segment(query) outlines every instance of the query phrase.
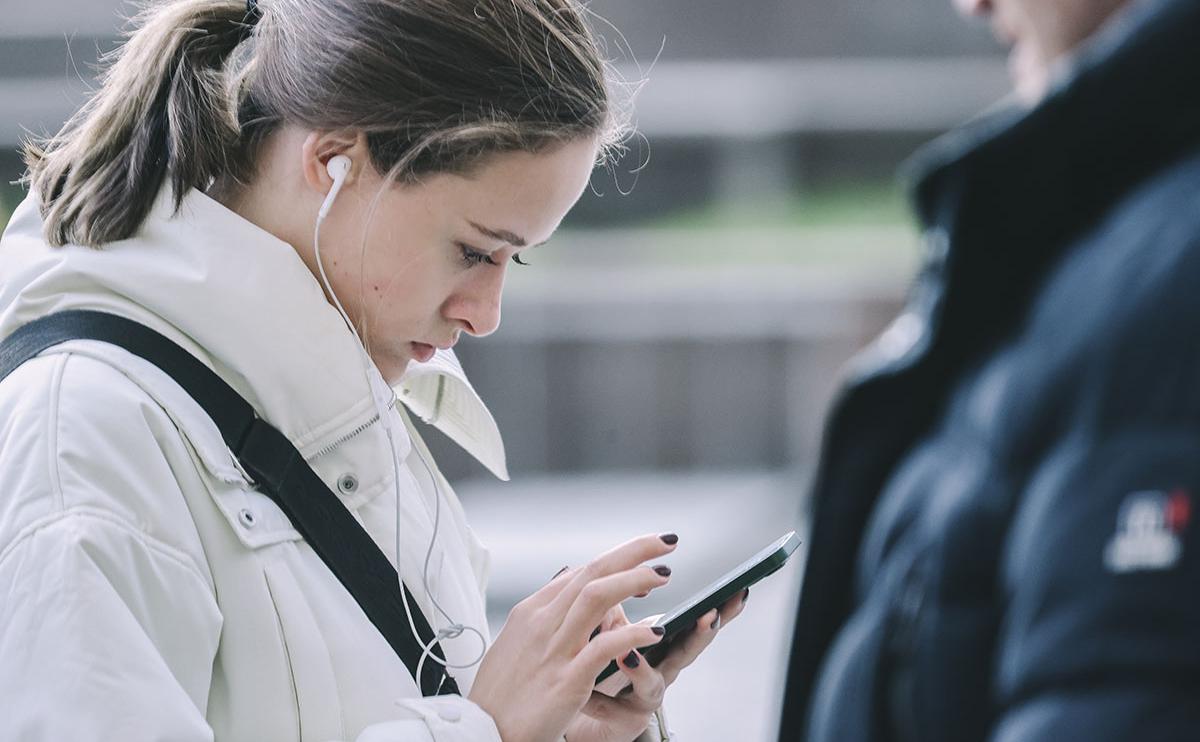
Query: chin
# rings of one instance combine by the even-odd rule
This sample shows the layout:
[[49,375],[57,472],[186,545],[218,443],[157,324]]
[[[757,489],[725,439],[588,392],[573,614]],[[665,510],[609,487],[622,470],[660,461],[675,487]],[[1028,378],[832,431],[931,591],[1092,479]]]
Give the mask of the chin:
[[1008,62],[1009,71],[1017,97],[1026,104],[1035,104],[1043,97],[1048,87],[1049,75],[1048,66],[1040,54],[1030,45],[1019,44],[1011,51]]
[[400,355],[391,355],[381,358],[373,358],[376,366],[384,380],[391,386],[397,385],[407,370],[411,362],[411,357]]
[[1018,99],[1024,103],[1032,106],[1038,103],[1045,95],[1047,88],[1045,76],[1030,76],[1014,79],[1014,90]]

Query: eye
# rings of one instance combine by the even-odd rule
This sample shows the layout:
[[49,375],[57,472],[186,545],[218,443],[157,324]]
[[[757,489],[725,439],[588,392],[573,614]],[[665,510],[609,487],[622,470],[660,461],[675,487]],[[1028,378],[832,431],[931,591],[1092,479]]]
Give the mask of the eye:
[[485,263],[491,265],[496,265],[495,261],[487,254],[474,249],[464,243],[457,243],[462,253],[462,258],[466,265],[470,267]]
[[[457,243],[458,246],[462,253],[462,260],[470,267],[481,264],[498,265],[492,257],[488,254],[475,249],[464,243]],[[524,261],[520,255],[514,254],[511,259],[515,263],[522,266],[527,266],[531,264]]]

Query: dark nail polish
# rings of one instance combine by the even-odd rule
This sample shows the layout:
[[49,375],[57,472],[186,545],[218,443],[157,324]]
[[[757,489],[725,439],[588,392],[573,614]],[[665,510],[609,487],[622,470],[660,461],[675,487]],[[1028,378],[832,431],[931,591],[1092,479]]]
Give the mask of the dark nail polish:
[[598,625],[591,634],[589,638],[589,643],[593,639],[599,634],[601,630],[601,626]]
[[624,659],[624,664],[631,669],[637,668],[640,664],[640,660],[635,651],[630,651],[628,655]]
[[663,636],[665,633],[665,627],[659,626],[654,626],[650,628],[654,634],[658,636]]
[[551,579],[551,581],[552,581],[562,574],[568,570],[568,566],[565,566],[562,568],[557,572],[555,574]]
[[742,604],[745,604],[748,599],[750,592],[749,588],[746,588],[745,592],[742,598]]
[[670,567],[663,565],[658,565],[653,568],[655,572],[659,575],[663,577],[668,577],[673,573]]
[[660,537],[663,542],[669,545],[675,545],[678,541],[678,536],[672,532],[667,534],[662,534]]

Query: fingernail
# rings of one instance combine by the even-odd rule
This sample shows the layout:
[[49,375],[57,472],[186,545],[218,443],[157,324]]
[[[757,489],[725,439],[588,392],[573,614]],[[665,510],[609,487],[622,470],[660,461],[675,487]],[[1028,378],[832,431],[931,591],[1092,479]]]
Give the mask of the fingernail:
[[714,620],[711,625],[711,630],[716,631],[720,628],[721,622],[721,615],[718,611],[717,617]]
[[668,577],[673,573],[670,567],[663,565],[658,565],[653,568],[655,572],[659,575],[663,577]]
[[660,535],[661,540],[668,545],[675,545],[678,541],[678,536],[673,533],[669,533]]
[[593,639],[599,634],[602,626],[598,625],[591,634],[589,638],[589,643]]
[[624,659],[623,661],[627,668],[633,669],[639,667],[640,661],[635,651],[631,650],[628,655]]
[[650,628],[654,634],[658,636],[663,636],[665,633],[665,627],[659,626],[654,626]]
[[551,580],[552,581],[562,574],[568,570],[568,566],[563,566],[559,571],[555,573]]
[[745,604],[747,601],[750,593],[750,589],[746,588],[745,592],[742,598],[742,604]]

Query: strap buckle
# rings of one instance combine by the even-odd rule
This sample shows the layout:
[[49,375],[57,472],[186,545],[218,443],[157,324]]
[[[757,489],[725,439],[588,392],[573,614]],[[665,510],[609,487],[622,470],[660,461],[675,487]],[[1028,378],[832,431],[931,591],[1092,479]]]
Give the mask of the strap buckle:
[[247,471],[241,463],[240,459],[232,449],[227,446],[227,450],[234,465],[237,470],[249,487],[257,489],[258,483]]

